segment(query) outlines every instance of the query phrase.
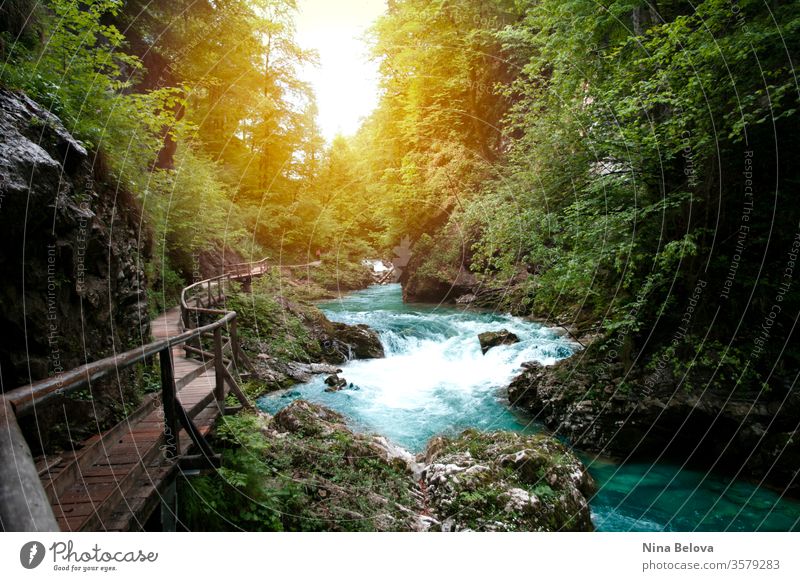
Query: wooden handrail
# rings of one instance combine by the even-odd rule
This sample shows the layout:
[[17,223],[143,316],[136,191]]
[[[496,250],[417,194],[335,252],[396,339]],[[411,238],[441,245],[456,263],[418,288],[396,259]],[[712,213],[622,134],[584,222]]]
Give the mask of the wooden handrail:
[[226,325],[236,318],[236,311],[216,311],[225,315],[219,320],[199,328],[188,330],[176,336],[151,343],[136,349],[75,368],[60,375],[44,379],[29,385],[11,390],[2,397],[12,405],[18,418],[33,411],[36,405],[42,404],[54,397],[68,394],[106,376],[110,373],[130,366],[152,356],[165,349],[186,343],[204,333]]
[[223,274],[196,282],[182,289],[180,300],[180,305],[182,309],[193,309],[193,307],[189,307],[186,297],[188,292],[196,288],[210,285],[211,283],[220,281],[230,278],[230,273]]
[[231,265],[231,268],[239,270],[243,270],[248,267],[252,272],[254,266],[259,265],[266,264],[270,257],[266,257],[256,261],[239,263]]

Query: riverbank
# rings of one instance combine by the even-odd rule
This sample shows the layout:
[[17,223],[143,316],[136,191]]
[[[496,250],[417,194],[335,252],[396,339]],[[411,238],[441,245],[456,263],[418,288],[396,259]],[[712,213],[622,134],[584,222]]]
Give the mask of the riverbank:
[[482,433],[469,430],[454,438],[434,438],[422,454],[414,456],[378,435],[358,433],[350,428],[345,417],[322,406],[297,399],[276,414],[245,414],[222,420],[216,446],[223,450],[223,468],[219,474],[187,482],[180,494],[183,500],[181,519],[190,530],[337,531],[593,531],[587,498],[594,492],[594,482],[576,456],[556,440],[544,435],[524,436],[510,432]]
[[[398,345],[381,339],[370,325],[329,315],[288,290],[296,287],[278,274],[253,282],[252,293],[233,293],[228,299],[228,307],[238,311],[241,345],[256,364],[256,376],[245,386],[251,397],[266,391],[264,398],[281,402],[275,413],[246,414],[223,419],[215,447],[224,449],[224,469],[217,475],[205,477],[181,493],[189,497],[183,518],[192,530],[359,530],[524,531],[593,530],[588,500],[595,487],[579,459],[555,439],[543,434],[523,434],[513,431],[442,429],[434,413],[415,413],[418,425],[430,424],[430,437],[411,453],[396,445],[399,439],[379,428],[366,431],[353,423],[353,415],[336,412],[336,405],[324,406],[318,401],[304,401],[297,390],[314,383],[332,402],[348,399],[368,386],[353,373],[354,366],[372,361],[398,363],[396,378],[413,383],[412,370],[396,358]],[[399,292],[397,285],[373,288],[394,298]],[[328,307],[363,296],[357,293],[324,304]],[[413,322],[406,321],[395,338],[415,329]],[[421,337],[423,350],[435,344],[435,337]],[[416,372],[431,373],[434,367],[417,367]],[[490,406],[493,395],[487,391],[485,404]],[[547,356],[553,359],[560,344]]]
[[800,441],[796,438],[797,418],[800,411],[800,398],[789,390],[782,395],[734,385],[725,388],[713,382],[710,368],[707,382],[690,388],[687,378],[675,374],[670,368],[650,369],[637,365],[628,369],[600,358],[598,352],[591,349],[549,367],[532,364],[511,382],[508,389],[509,400],[558,435],[569,439],[579,449],[638,462],[667,461],[768,486],[781,494],[798,497],[800,490],[796,467],[800,465]]
[[[457,434],[470,427],[484,432],[502,430],[533,433],[547,429],[537,417],[510,406],[505,387],[518,373],[523,362],[539,359],[549,370],[560,367],[577,347],[559,333],[514,316],[435,305],[410,304],[402,302],[400,287],[373,287],[320,305],[331,320],[366,323],[378,331],[387,352],[386,359],[349,362],[340,375],[354,386],[339,392],[326,392],[323,377],[316,378],[260,400],[261,407],[273,414],[295,399],[309,400],[341,412],[356,431],[377,432],[415,452],[422,452],[430,439],[440,433]],[[594,521],[599,530],[790,530],[797,527],[800,508],[771,491],[715,473],[692,470],[680,463],[646,461],[621,463],[606,458],[584,455],[583,459],[598,483],[598,491],[590,500]],[[497,347],[481,355],[477,334],[483,330],[511,329],[523,339],[519,344]]]

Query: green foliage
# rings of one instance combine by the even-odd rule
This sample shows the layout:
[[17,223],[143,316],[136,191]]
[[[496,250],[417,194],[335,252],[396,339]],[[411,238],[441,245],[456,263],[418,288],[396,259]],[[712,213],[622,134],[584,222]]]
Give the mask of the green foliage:
[[311,281],[324,289],[328,289],[335,296],[342,292],[364,288],[372,284],[372,276],[369,268],[362,264],[364,257],[371,256],[372,250],[365,244],[354,244],[350,243],[341,245],[334,254],[324,256],[319,267],[309,269],[308,273]]
[[[451,282],[464,259],[483,287],[510,289],[497,307],[570,321],[599,322],[607,338],[624,344],[626,365],[639,353],[645,361],[659,355],[678,329],[699,278],[708,283],[706,294],[718,293],[737,255],[736,287],[722,302],[736,317],[715,317],[716,298],[704,296],[692,313],[688,342],[726,369],[738,363],[743,383],[761,385],[753,366],[767,374],[752,346],[770,303],[774,302],[786,256],[774,248],[789,248],[799,219],[790,195],[799,179],[796,165],[784,162],[796,153],[797,90],[788,55],[800,50],[800,7],[796,2],[778,1],[768,9],[756,1],[705,0],[696,5],[615,0],[526,0],[518,3],[453,1],[430,3],[400,0],[374,28],[376,54],[382,55],[382,83],[386,90],[378,109],[361,132],[372,161],[369,191],[379,192],[394,241],[408,232],[415,240],[415,275],[435,281]],[[753,176],[777,176],[769,186],[777,197],[743,210],[747,159]],[[491,80],[475,109],[463,89],[476,72]],[[489,135],[474,131],[462,115],[466,111],[492,128]],[[775,344],[785,339],[791,325],[787,318],[773,329]],[[730,349],[718,351],[710,344],[736,336]],[[742,224],[748,229],[744,250],[735,247]],[[486,66],[485,55],[502,58],[502,66]],[[793,351],[782,365],[788,372],[799,355]],[[489,167],[470,158],[482,148]],[[796,312],[797,297],[785,311]]]
[[124,37],[116,28],[103,22],[103,15],[117,13],[120,3],[115,0],[51,0],[47,2],[49,33],[45,50],[38,55],[23,46],[13,52],[8,59],[14,64],[3,68],[3,83],[23,87],[31,96],[58,116],[68,129],[91,148],[97,146],[102,139],[103,122],[112,116],[117,95],[125,89],[141,66],[138,59],[122,52]]
[[[240,383],[240,387],[249,401],[254,402],[262,395],[268,391],[269,391],[269,385],[262,381],[257,379],[249,379]],[[241,402],[235,394],[231,393],[226,397],[226,405],[229,407],[234,407],[239,406]]]
[[387,246],[407,235],[414,239],[424,232],[430,233],[447,221],[447,215],[472,197],[480,182],[491,175],[492,166],[503,146],[502,137],[496,130],[510,103],[496,88],[512,77],[515,64],[512,55],[505,50],[494,34],[519,17],[517,3],[503,0],[488,2],[457,0],[431,3],[419,0],[394,2],[391,9],[373,27],[373,53],[380,61],[383,95],[377,109],[367,121],[352,145],[361,152],[367,191],[379,211],[386,228]]
[[240,334],[245,342],[245,347],[251,346],[282,361],[312,361],[319,356],[320,350],[319,342],[311,336],[306,322],[318,314],[318,310],[310,305],[292,301],[292,308],[286,308],[289,300],[284,294],[279,273],[271,276],[265,276],[254,282],[253,293],[233,293],[228,298],[227,308],[237,311]]
[[143,363],[139,364],[134,368],[136,376],[135,382],[141,392],[145,394],[160,392],[162,388],[160,376],[160,368],[157,360],[151,365],[147,365]]
[[224,467],[213,476],[194,479],[182,485],[181,496],[184,500],[182,519],[193,530],[210,530],[215,531],[236,530],[283,531],[280,512],[281,503],[292,504],[291,498],[298,493],[290,484],[278,490],[265,486],[264,479],[272,473],[262,458],[269,448],[259,430],[261,426],[256,416],[226,417],[219,427],[218,438],[220,443],[229,446],[224,453]]
[[333,530],[374,530],[373,519],[392,509],[386,505],[369,500],[369,495],[383,495],[401,502],[410,503],[409,492],[410,480],[404,470],[365,454],[358,446],[357,436],[343,430],[324,435],[313,433],[288,433],[279,438],[263,435],[267,424],[265,418],[247,414],[226,417],[219,427],[217,446],[224,446],[223,457],[224,468],[215,475],[192,480],[181,491],[184,502],[182,519],[191,530],[304,531]]
[[0,56],[5,64],[8,54],[7,47],[20,43],[27,47],[35,44],[37,35],[41,29],[42,10],[38,0],[5,0],[0,11]]
[[156,256],[154,260],[145,265],[147,280],[152,283],[147,289],[148,308],[151,319],[179,303],[181,290],[186,286],[186,281],[180,274],[173,269],[168,258],[163,252]]
[[[26,2],[12,2],[0,20],[1,48],[12,47],[0,74],[1,84],[22,89],[59,117],[70,132],[92,150],[102,153],[110,168],[106,189],[131,191],[144,208],[144,226],[153,235],[152,263],[147,265],[151,313],[175,304],[177,286],[196,277],[200,255],[224,248],[239,250],[242,255],[263,254],[258,240],[277,243],[257,222],[271,223],[260,210],[272,199],[278,214],[289,216],[282,191],[298,197],[301,180],[309,178],[319,158],[321,145],[313,117],[315,106],[308,87],[297,78],[297,69],[314,58],[294,43],[294,2],[289,0],[233,1],[188,11],[178,4],[112,0],[47,0],[31,19],[29,29],[42,28],[42,43],[27,36],[18,44],[11,35],[26,28],[22,15],[34,8]],[[300,238],[292,231],[305,229],[304,224],[289,223],[288,237]],[[143,65],[144,56],[155,67],[148,71]],[[258,236],[246,235],[246,229],[257,231]]]

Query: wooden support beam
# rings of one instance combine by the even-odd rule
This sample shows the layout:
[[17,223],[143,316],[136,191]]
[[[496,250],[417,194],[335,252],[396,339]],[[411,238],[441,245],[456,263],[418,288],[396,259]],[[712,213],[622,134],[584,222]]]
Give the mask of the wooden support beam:
[[179,420],[190,437],[192,441],[204,455],[211,457],[215,456],[215,454],[210,446],[182,406],[178,405],[176,408]]
[[177,402],[171,349],[164,349],[160,354],[161,383],[162,391],[162,402],[164,414],[166,445],[166,453],[168,458],[177,458],[180,453],[180,444],[178,434],[178,410],[183,411],[182,406]]
[[218,402],[222,402],[225,398],[225,390],[224,386],[225,376],[225,363],[223,359],[223,348],[222,327],[217,327],[214,331],[214,354],[215,376],[215,397]]
[[251,411],[255,411],[255,408],[241,389],[231,373],[225,366],[224,369],[225,378],[228,383],[231,390],[240,402],[243,407]]
[[230,342],[233,360],[238,372],[242,367],[242,359],[240,355],[240,348],[238,336],[238,327],[236,318],[234,318],[229,325]]
[[[205,362],[214,361],[215,357],[214,353],[201,349],[187,345],[185,345],[184,348],[187,352],[197,355],[202,356]],[[232,361],[224,357],[223,356],[223,361],[226,365]]]

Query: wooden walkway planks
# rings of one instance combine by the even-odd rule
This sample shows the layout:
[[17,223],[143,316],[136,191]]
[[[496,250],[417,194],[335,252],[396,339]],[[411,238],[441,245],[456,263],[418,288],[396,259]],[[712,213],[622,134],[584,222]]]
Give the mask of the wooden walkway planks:
[[[58,467],[45,471],[42,480],[61,531],[100,530],[136,530],[142,528],[149,515],[157,508],[166,484],[177,469],[175,463],[165,457],[164,415],[159,398],[153,397],[126,421],[102,435],[94,436],[76,453],[65,457]],[[172,350],[175,381],[179,385],[182,378],[192,379],[178,391],[178,400],[204,436],[211,431],[220,411],[214,397],[215,375],[213,368],[205,370],[202,362],[186,358],[182,346]],[[181,334],[180,308],[176,306],[151,322],[152,333],[157,340]],[[180,436],[180,449],[189,450],[192,444],[187,434],[182,430]]]

